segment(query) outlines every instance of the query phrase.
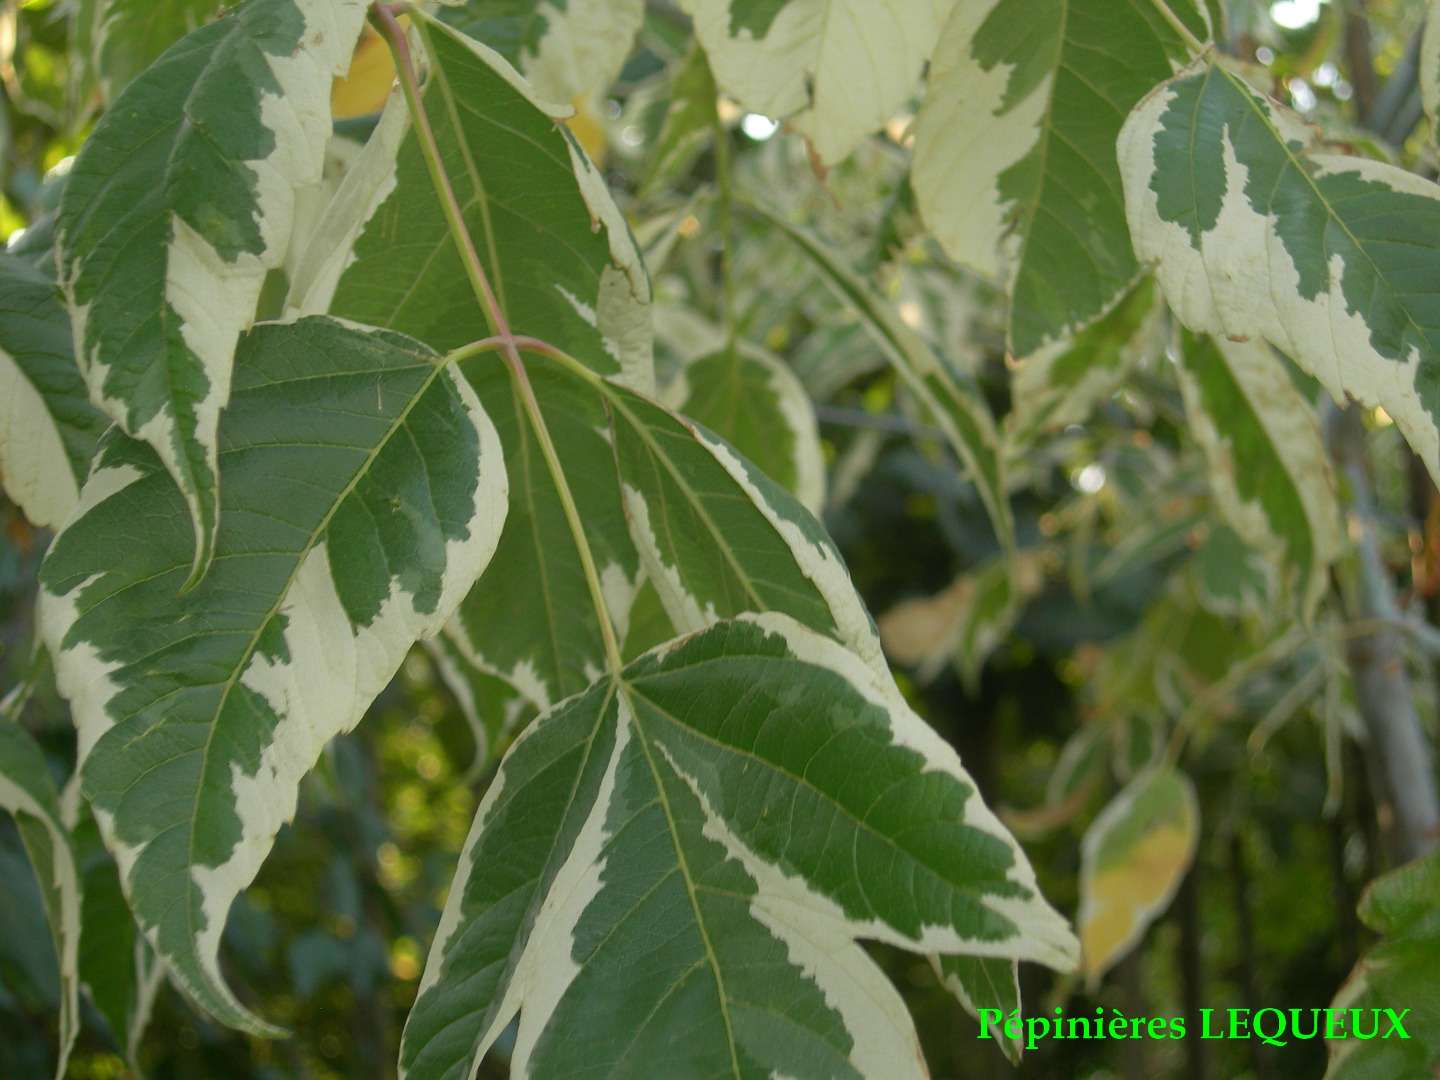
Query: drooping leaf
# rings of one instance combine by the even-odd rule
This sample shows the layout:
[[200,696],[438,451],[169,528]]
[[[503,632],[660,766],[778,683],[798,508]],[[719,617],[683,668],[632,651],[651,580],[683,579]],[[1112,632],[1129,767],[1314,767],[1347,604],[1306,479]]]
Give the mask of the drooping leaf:
[[993,416],[977,387],[937,353],[831,251],[816,238],[774,213],[755,207],[764,220],[787,235],[811,261],[822,278],[841,300],[853,306],[866,328],[903,381],[941,430],[978,489],[1003,549],[1012,549],[1014,541],[1014,521],[1008,498],[1005,462]]
[[1276,563],[1251,547],[1229,526],[1217,523],[1208,529],[1205,538],[1191,560],[1199,600],[1206,609],[1216,614],[1231,617],[1266,614],[1275,586]]
[[612,1076],[783,1074],[797,1076],[924,1076],[914,1032],[898,996],[854,941],[862,936],[914,949],[1033,959],[1064,968],[1074,960],[1074,939],[1038,894],[1025,857],[982,803],[952,751],[853,655],[785,618],[773,615],[726,623],[654,652],[542,717],[513,747],[477,814],[402,1043],[403,1077],[469,1076],[518,1010],[520,1027],[512,1068],[523,1074],[558,1075],[589,1069]]
[[6,493],[36,526],[57,527],[75,506],[97,440],[108,423],[89,401],[85,385],[74,360],[69,319],[55,283],[21,257],[0,254],[0,403],[0,477]]
[[[1130,110],[1156,83],[1169,77],[1188,55],[1184,44],[1151,3],[1117,3],[1107,0],[988,0],[955,4],[932,61],[924,103],[917,120],[913,184],[923,217],[949,255],[982,273],[1006,281],[1010,298],[1009,348],[1019,358],[1067,338],[1111,309],[1134,284],[1140,272],[1127,229],[1115,141]],[[1171,3],[1202,37],[1205,19],[1185,0]]]
[[754,463],[764,473],[796,496],[811,513],[819,514],[825,498],[825,470],[817,423],[811,399],[796,376],[779,358],[760,347],[738,341],[733,349],[724,344],[723,333],[717,348],[690,360],[666,387],[661,399],[676,410],[721,436]]
[[645,175],[641,192],[649,194],[674,181],[690,167],[708,139],[712,138],[718,127],[717,98],[718,90],[703,50],[696,45],[679,66],[671,83],[669,105]]
[[[497,427],[513,483],[510,514],[492,565],[462,603],[451,628],[451,639],[473,664],[504,678],[530,702],[542,710],[589,686],[605,669],[605,649],[598,616],[593,607],[575,539],[567,523],[557,488],[507,372],[493,355],[466,364],[471,383]],[[623,639],[640,574],[640,561],[626,525],[613,449],[606,436],[607,419],[603,403],[592,387],[541,358],[529,364],[529,378],[584,523],[586,538],[600,573],[609,615]]]
[[1147,96],[1129,117],[1118,142],[1128,217],[1138,256],[1156,265],[1156,276],[1174,312],[1191,330],[1232,338],[1264,338],[1321,381],[1337,397],[1347,392],[1368,406],[1383,406],[1436,479],[1440,481],[1440,295],[1415,286],[1440,274],[1440,186],[1381,161],[1312,152],[1317,135],[1297,117],[1258,93],[1223,65],[1201,60]]
[[217,952],[229,906],[258,870],[280,827],[294,812],[298,785],[331,737],[353,727],[419,636],[436,633],[489,561],[504,518],[507,489],[498,438],[467,383],[414,340],[317,317],[290,324],[260,324],[241,340],[235,371],[235,394],[222,429],[221,478],[228,486],[213,568],[194,590],[178,592],[192,562],[193,538],[181,496],[151,448],[114,431],[104,440],[75,515],[53,543],[42,569],[40,624],[77,723],[83,787],[117,862],[135,916],[177,982],[199,1006],[232,1027],[271,1031],[237,1002],[219,972]]
[[1238,343],[1184,333],[1177,368],[1191,430],[1209,462],[1208,476],[1220,512],[1237,534],[1266,558],[1275,579],[1284,583],[1305,618],[1310,618],[1329,584],[1329,568],[1342,552],[1343,534],[1328,458],[1313,408],[1305,401],[1270,348],[1262,343]]
[[1018,451],[1035,444],[1041,435],[1087,420],[1094,409],[1123,385],[1135,366],[1153,351],[1158,353],[1161,342],[1156,331],[1162,306],[1157,303],[1153,281],[1146,277],[1107,314],[1071,339],[1043,347],[1024,359],[1012,379],[1013,410],[1006,419],[1006,437]]
[[1011,558],[1000,557],[956,578],[952,584],[934,596],[908,599],[894,606],[878,622],[885,650],[897,663],[916,668],[919,679],[931,680],[948,663],[954,662],[967,688],[974,692],[986,660],[1011,632],[1024,605],[1042,586],[1045,554],[1037,549],[1018,553]]
[[[1330,1060],[1325,1080],[1432,1080],[1440,1064],[1440,991],[1434,975],[1440,960],[1440,853],[1432,853],[1377,878],[1365,891],[1358,906],[1361,919],[1371,929],[1382,935],[1382,940],[1363,957],[1332,1003],[1334,1010],[1360,1010],[1362,1034],[1374,1027],[1383,1036],[1391,1033],[1383,1015],[1376,1022],[1369,1010],[1391,1009],[1400,1017],[1408,1039],[1397,1038],[1329,1040]],[[1353,1027],[1353,1014],[1347,1014],[1348,1027]]]
[[58,794],[42,752],[27,732],[7,716],[0,716],[0,809],[13,815],[38,883],[59,966],[60,998],[59,1041],[57,1080],[66,1076],[68,1058],[80,1028],[78,954],[80,938],[81,886],[69,833],[61,819]]
[[604,92],[617,77],[644,19],[644,0],[442,0],[450,6],[441,9],[441,18],[472,38],[485,43],[526,76],[544,102],[567,104],[574,98]]
[[680,7],[694,18],[695,32],[706,53],[720,88],[752,111],[784,121],[810,139],[823,163],[831,166],[847,156],[864,137],[884,126],[911,96],[954,0],[877,0],[867,3],[837,0],[680,0]]
[[[419,21],[430,64],[422,99],[473,241],[512,331],[542,337],[596,370],[648,388],[652,383],[648,278],[626,226],[594,167],[502,58],[442,24]],[[506,679],[539,709],[586,688],[604,667],[603,639],[576,547],[536,436],[499,358],[486,354],[466,363],[465,372],[497,426],[515,484],[513,504],[495,559],[460,611],[450,639],[471,665]],[[438,349],[455,348],[491,333],[435,194],[419,141],[396,98],[321,224],[314,258],[298,269],[291,304],[409,333]],[[530,381],[575,493],[613,617],[622,632],[641,570],[623,516],[603,405],[591,387],[542,358],[532,359]],[[399,157],[394,177],[385,170]]]
[[1141,773],[1114,797],[1087,830],[1082,844],[1081,901],[1077,922],[1082,946],[1082,968],[1092,985],[1138,943],[1147,928],[1168,906],[1194,857],[1199,831],[1199,805],[1190,779],[1170,766],[1162,765]]
[[477,665],[464,645],[456,640],[457,622],[453,621],[442,633],[425,641],[424,645],[443,682],[457,702],[471,732],[474,745],[474,754],[461,780],[467,783],[477,781],[502,753],[510,738],[534,713],[534,707],[507,681]]
[[[952,954],[931,957],[942,983],[972,1016],[980,1019],[980,1010],[998,1010],[1007,1018],[1020,1008],[1021,1002],[1017,961],[1000,958],[957,955]],[[1023,1038],[1006,1035],[1003,1023],[990,1025],[991,1035],[1012,1063],[1018,1064],[1023,1050]]]
[[875,627],[851,581],[844,560],[821,525],[793,497],[713,435],[624,387],[608,386],[606,393],[627,518],[648,579],[653,582],[673,626],[682,633],[700,630],[718,620],[750,612],[781,612],[846,646],[878,673],[887,673]]
[[70,304],[78,361],[94,400],[128,433],[151,444],[185,495],[196,536],[190,585],[202,574],[212,557],[219,511],[216,452],[220,413],[228,400],[236,339],[251,323],[267,272],[283,264],[292,230],[297,189],[319,182],[332,121],[328,106],[332,78],[347,66],[367,8],[362,0],[251,0],[226,17],[189,34],[125,89],[85,142],[69,173],[58,224],[60,280]]
[[104,98],[111,103],[125,87],[154,63],[171,45],[209,20],[224,6],[221,0],[94,0],[93,16],[95,31],[89,42],[92,63]]
[[164,970],[138,928],[126,900],[115,861],[106,849],[92,815],[85,810],[72,833],[83,888],[79,966],[81,985],[105,1021],[119,1051],[138,1074],[139,1047],[151,1015],[153,1004],[162,984]]

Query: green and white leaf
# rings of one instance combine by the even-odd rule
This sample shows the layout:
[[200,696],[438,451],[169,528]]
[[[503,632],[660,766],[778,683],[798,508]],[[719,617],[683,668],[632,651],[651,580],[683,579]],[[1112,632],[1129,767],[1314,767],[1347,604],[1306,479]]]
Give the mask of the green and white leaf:
[[[513,484],[509,516],[492,564],[463,602],[450,627],[450,639],[472,665],[503,678],[540,711],[590,686],[606,669],[605,644],[576,543],[538,441],[505,369],[494,356],[482,356],[465,364],[470,381],[497,427]],[[604,403],[591,386],[542,357],[528,364],[529,378],[585,527],[585,536],[599,572],[609,615],[621,640],[625,637],[630,608],[640,584],[641,563],[627,526]]]
[[688,170],[707,142],[713,138],[720,125],[717,108],[718,89],[703,50],[696,45],[676,70],[670,86],[670,100],[641,188],[642,194],[649,195],[674,182]]
[[59,1044],[56,1080],[66,1076],[68,1059],[80,1027],[79,998],[79,958],[81,898],[80,881],[69,833],[61,818],[58,794],[42,751],[29,734],[8,716],[0,716],[0,809],[12,813],[36,877],[59,964],[60,998]]
[[1024,453],[1040,436],[1087,420],[1095,408],[1122,387],[1138,363],[1161,351],[1162,304],[1157,303],[1153,281],[1146,277],[1103,317],[1067,341],[1044,346],[1021,361],[1012,378],[1013,410],[1006,419],[1006,437],[1014,453]]
[[518,1011],[521,1023],[511,1067],[517,1075],[561,1075],[588,1069],[613,1076],[750,1075],[916,1077],[926,1075],[913,1028],[898,995],[856,943],[862,937],[918,950],[1032,959],[1064,969],[1074,963],[1075,943],[1063,921],[1039,896],[1025,856],[982,802],[951,748],[851,653],[780,615],[727,622],[649,654],[539,719],[513,747],[476,815],[402,1042],[402,1077],[470,1076]]
[[17,255],[0,255],[0,404],[0,478],[7,496],[18,505],[34,526],[58,527],[75,507],[96,443],[108,423],[90,403],[84,381],[75,365],[68,314],[53,280]]
[[[72,833],[82,884],[81,930],[79,960],[80,984],[106,1022],[116,1046],[138,1076],[139,1047],[164,978],[164,968],[138,928],[126,900],[115,861],[106,849],[92,815],[77,804],[78,820]],[[66,788],[66,808],[73,789]],[[74,802],[79,803],[79,790],[73,790]]]
[[1440,961],[1440,853],[1433,852],[1375,879],[1365,890],[1358,909],[1362,922],[1382,936],[1380,942],[1364,955],[1332,1003],[1334,1010],[1390,1008],[1403,1017],[1409,1039],[1388,1038],[1364,1041],[1355,1038],[1329,1040],[1330,1060],[1325,1080],[1365,1080],[1382,1077],[1400,1080],[1431,1080],[1440,1064],[1440,991],[1434,975]]
[[525,76],[543,100],[560,104],[605,91],[617,78],[644,19],[644,0],[443,0],[441,19],[498,52]]
[[1266,617],[1272,613],[1271,602],[1278,584],[1275,558],[1263,555],[1244,541],[1232,528],[1222,523],[1212,523],[1190,562],[1196,585],[1196,595],[1203,607],[1211,613],[1231,618],[1248,615]]
[[186,36],[123,91],[86,140],[69,173],[58,225],[60,279],[70,306],[78,361],[94,401],[130,434],[151,444],[184,493],[194,528],[189,585],[200,578],[213,554],[219,511],[217,443],[220,414],[228,399],[237,338],[251,323],[267,272],[283,265],[293,225],[297,191],[320,182],[331,125],[329,98],[333,77],[346,69],[367,10],[363,0],[251,0],[229,15]]
[[1248,545],[1265,557],[1269,574],[1281,582],[1308,621],[1329,585],[1329,567],[1343,551],[1343,532],[1333,479],[1315,411],[1300,393],[1277,357],[1264,342],[1235,342],[1183,333],[1176,368],[1192,433],[1207,458],[1210,485],[1222,517]]
[[[825,501],[825,467],[816,417],[810,395],[784,361],[762,347],[743,340],[730,349],[722,329],[698,319],[687,319],[695,328],[686,348],[681,348],[683,366],[663,388],[662,402],[724,438],[766,474],[797,497],[807,510],[818,515]],[[657,318],[657,333],[677,321]]]
[[533,706],[507,681],[476,665],[464,645],[456,640],[458,622],[452,621],[441,633],[422,642],[441,680],[454,697],[471,732],[474,743],[474,754],[461,780],[466,784],[478,781],[503,750],[511,736],[534,715]]
[[680,7],[693,17],[696,36],[705,50],[719,87],[749,110],[784,121],[810,139],[823,163],[831,166],[847,156],[863,138],[886,125],[916,91],[923,65],[928,59],[955,0],[680,0]]
[[1148,926],[1169,906],[1194,857],[1199,835],[1199,805],[1191,780],[1167,764],[1143,771],[1114,797],[1086,831],[1081,850],[1080,908],[1077,920],[1083,952],[1083,970],[1092,985],[1139,942]]
[[221,0],[93,0],[94,31],[89,40],[90,56],[104,99],[110,103],[132,81],[151,66],[171,45],[209,20],[224,6]]
[[238,1003],[218,970],[218,946],[230,904],[256,875],[280,827],[294,813],[299,783],[332,736],[352,729],[419,637],[436,633],[483,570],[498,541],[508,493],[499,440],[468,384],[433,352],[409,338],[320,318],[258,325],[241,340],[218,459],[227,500],[211,570],[196,588],[181,594],[193,543],[183,500],[151,447],[114,431],[104,440],[74,516],[52,545],[41,571],[40,626],[75,718],[84,790],[116,861],[135,917],[175,980],[198,1006],[225,1023],[255,1032],[272,1032]]
[[[441,23],[421,23],[430,65],[422,99],[477,251],[513,332],[543,337],[594,369],[638,386],[652,386],[648,279],[631,236],[594,166],[503,58]],[[467,375],[498,430],[514,485],[511,511],[494,560],[460,610],[449,639],[471,665],[507,681],[541,710],[585,688],[604,670],[604,641],[572,534],[537,440],[511,383],[495,356],[481,356],[465,364]],[[316,234],[315,258],[302,261],[290,302],[298,310],[319,310],[410,334],[437,348],[456,348],[492,332],[463,267],[402,99],[395,96]],[[590,386],[543,358],[534,359],[529,378],[577,499],[613,620],[623,636],[629,606],[639,585],[640,563],[626,527],[603,403]]]
[[1202,60],[1150,94],[1129,117],[1118,142],[1129,221],[1138,256],[1152,264],[1170,306],[1190,330],[1233,338],[1264,338],[1321,381],[1337,398],[1347,392],[1368,406],[1383,406],[1436,479],[1440,481],[1440,294],[1416,286],[1440,275],[1440,186],[1380,161],[1313,152],[1316,134],[1295,115],[1260,95],[1224,66]]
[[[634,241],[600,174],[560,122],[569,111],[545,105],[502,56],[442,23],[418,16],[416,27],[430,65],[421,97],[474,245],[513,333],[541,337],[602,374],[617,375],[644,391],[653,388],[649,280]],[[302,260],[289,300],[290,309],[308,314],[325,311],[410,335],[444,352],[492,334],[449,229],[402,99],[395,95],[320,226],[312,256]]]
[[850,649],[883,678],[889,678],[875,626],[856,590],[841,556],[823,527],[797,500],[719,438],[630,390],[610,384],[606,391],[627,519],[644,568],[674,628],[683,634],[700,630],[719,620],[750,612],[781,612]]
[[[956,998],[970,1015],[979,1019],[981,1009],[999,1010],[1006,1018],[1021,1007],[1021,998],[1017,961],[991,957],[977,957],[951,954],[932,956],[931,961],[942,983]],[[1003,1025],[991,1024],[991,1035],[1012,1063],[1018,1064],[1023,1051],[1023,1038],[1007,1036]]]
[[[1115,141],[1130,110],[1158,82],[1168,79],[1189,54],[1179,36],[1150,2],[1118,3],[1113,0],[985,0],[956,4],[934,52],[924,104],[917,119],[912,182],[924,220],[949,255],[985,275],[1005,281],[1010,298],[1009,351],[1022,358],[1069,337],[1110,310],[1133,285],[1140,272],[1127,227]],[[1170,1],[1200,37],[1205,33],[1205,18],[1186,0]]]
[[1014,518],[1009,504],[1004,453],[992,413],[977,387],[942,357],[832,251],[811,234],[757,205],[753,210],[768,223],[788,236],[807,257],[833,292],[853,308],[898,375],[942,431],[979,492],[1003,548],[1008,551],[1014,546]]

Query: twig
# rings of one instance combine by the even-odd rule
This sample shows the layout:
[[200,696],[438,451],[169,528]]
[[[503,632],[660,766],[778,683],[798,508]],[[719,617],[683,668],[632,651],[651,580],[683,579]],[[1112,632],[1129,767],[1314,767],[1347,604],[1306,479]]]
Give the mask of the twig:
[[605,599],[599,573],[572,493],[519,351],[522,347],[550,355],[561,351],[538,339],[514,336],[470,236],[458,199],[443,166],[443,159],[422,99],[407,35],[396,15],[404,6],[376,3],[370,8],[392,51],[399,80],[430,176],[469,279],[495,336],[475,346],[499,345],[515,389],[536,436],[575,543],[600,628],[609,668],[617,674],[623,667],[618,641]]
[[1347,648],[1357,699],[1394,812],[1394,835],[1401,858],[1408,861],[1432,850],[1440,839],[1440,802],[1430,752],[1421,727],[1405,662],[1405,651],[1398,624],[1408,624],[1396,602],[1394,584],[1380,552],[1371,485],[1367,467],[1365,431],[1357,408],[1339,410],[1327,408],[1326,431],[1332,457],[1349,485],[1353,517],[1360,529],[1356,545],[1360,576],[1355,603],[1357,618],[1382,623],[1372,633],[1353,636]]
[[1207,46],[1197,38],[1169,6],[1166,0],[1152,0],[1157,11],[1174,30],[1194,56],[1198,57],[1206,51]]

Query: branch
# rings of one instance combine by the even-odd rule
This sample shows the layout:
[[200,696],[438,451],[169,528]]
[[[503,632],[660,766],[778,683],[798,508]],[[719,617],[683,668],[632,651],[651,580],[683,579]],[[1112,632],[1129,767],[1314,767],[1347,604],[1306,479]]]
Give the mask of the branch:
[[1326,427],[1332,457],[1350,489],[1352,517],[1358,526],[1357,552],[1360,579],[1354,619],[1375,621],[1376,629],[1353,637],[1346,647],[1358,702],[1394,812],[1394,833],[1401,858],[1405,861],[1421,856],[1440,844],[1440,801],[1430,750],[1422,730],[1405,662],[1404,631],[1394,624],[1408,624],[1398,605],[1391,576],[1381,554],[1370,478],[1367,467],[1365,430],[1357,408],[1342,410],[1327,408]]

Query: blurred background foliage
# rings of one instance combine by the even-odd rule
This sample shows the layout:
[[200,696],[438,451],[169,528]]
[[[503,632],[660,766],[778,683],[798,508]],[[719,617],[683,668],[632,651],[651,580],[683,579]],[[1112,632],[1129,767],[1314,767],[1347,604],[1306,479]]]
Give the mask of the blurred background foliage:
[[[1046,896],[1072,916],[1080,907],[1082,837],[1117,790],[1167,751],[1193,781],[1200,806],[1192,869],[1136,947],[1092,980],[1022,969],[1027,1010],[1179,1015],[1200,1007],[1325,1007],[1376,936],[1355,914],[1362,888],[1394,861],[1375,778],[1367,768],[1344,652],[1348,626],[1332,604],[1303,629],[1261,606],[1232,604],[1247,553],[1213,513],[1203,457],[1187,437],[1180,393],[1161,345],[1137,359],[1132,375],[1086,419],[1013,449],[1012,496],[1024,574],[1023,604],[985,605],[987,573],[1003,558],[977,491],[908,397],[854,311],[832,296],[794,245],[741,211],[730,256],[739,337],[784,358],[814,399],[829,479],[824,519],[888,637],[915,629],[902,685],[918,711],[948,739],[1032,856]],[[262,1014],[296,1032],[287,1041],[252,1040],[203,1020],[170,988],[160,990],[138,1060],[152,1077],[387,1077],[449,880],[488,771],[472,782],[470,729],[426,652],[418,649],[354,735],[338,739],[303,785],[298,816],[231,917],[224,940],[231,979]],[[605,171],[647,252],[656,288],[661,370],[682,365],[698,330],[725,321],[714,180],[728,165],[735,191],[809,224],[979,388],[998,418],[1011,412],[1002,297],[948,261],[919,229],[907,182],[905,117],[825,176],[816,171],[801,140],[721,99],[719,145],[703,130],[660,165],[655,158],[667,112],[687,76],[688,25],[672,4],[652,1],[635,51],[607,97],[578,101],[577,131]],[[1357,123],[1398,70],[1424,13],[1422,0],[1239,0],[1229,5],[1230,46],[1336,141],[1433,175],[1434,142],[1415,95],[1398,103],[1386,138]],[[14,251],[39,250],[65,167],[100,107],[95,73],[77,45],[94,0],[8,0],[0,11],[0,235]],[[44,1077],[53,1067],[56,967],[33,878],[10,821],[0,819],[0,1077]],[[1320,1076],[1325,1046],[1187,1040],[1180,1042],[1050,1042],[1023,1057],[1019,1076]],[[1440,513],[1433,488],[1382,414],[1366,417],[1385,561],[1401,596],[1435,622],[1440,599]],[[75,752],[67,712],[28,652],[35,573],[47,539],[0,499],[0,687],[33,677],[39,688],[22,712],[63,785]],[[914,1014],[934,1076],[1002,1077],[1014,1070],[918,957],[877,949]],[[89,1003],[71,1070],[75,1078],[123,1077],[129,1068],[105,1019]],[[369,84],[343,88],[344,134],[361,139],[389,72],[382,55],[362,65]],[[1411,669],[1424,723],[1435,731],[1434,658],[1416,653]],[[1353,566],[1336,568],[1339,594],[1355,589]],[[503,1045],[481,1075],[503,1075]]]

